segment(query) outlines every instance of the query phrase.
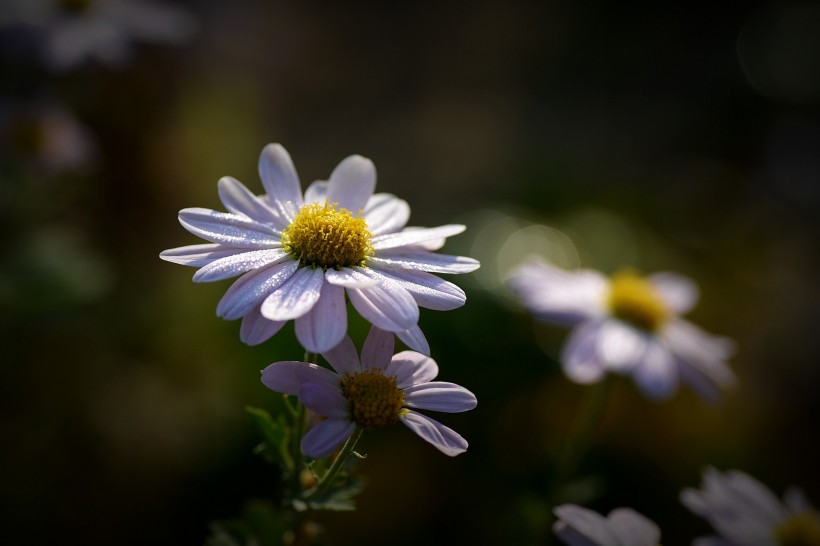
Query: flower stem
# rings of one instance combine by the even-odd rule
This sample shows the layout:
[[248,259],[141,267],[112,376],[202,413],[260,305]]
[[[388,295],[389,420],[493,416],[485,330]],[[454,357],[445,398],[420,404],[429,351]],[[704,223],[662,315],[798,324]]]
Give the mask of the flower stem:
[[357,426],[354,432],[347,440],[333,462],[331,466],[319,483],[314,491],[307,496],[307,500],[314,499],[323,495],[332,487],[336,477],[343,467],[346,461],[353,452],[357,443],[363,432],[363,427]]
[[[292,485],[294,498],[301,496],[302,483],[301,478],[303,459],[301,448],[301,442],[305,427],[306,417],[306,408],[301,402],[297,400],[295,409],[291,443],[293,466]],[[318,355],[306,351],[304,355],[304,362],[314,362]]]

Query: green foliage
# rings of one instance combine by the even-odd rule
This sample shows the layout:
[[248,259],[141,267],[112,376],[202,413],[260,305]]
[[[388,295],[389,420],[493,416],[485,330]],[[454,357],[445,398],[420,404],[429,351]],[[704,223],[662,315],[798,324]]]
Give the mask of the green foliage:
[[244,507],[240,516],[234,519],[215,521],[209,525],[211,534],[205,542],[205,546],[283,546],[285,542],[285,537],[292,524],[271,502],[256,499],[248,502]]
[[270,463],[277,464],[289,475],[296,471],[293,457],[290,452],[291,432],[292,427],[285,415],[280,414],[274,419],[268,411],[256,407],[246,406],[246,410],[251,417],[263,440],[254,448],[254,452]]

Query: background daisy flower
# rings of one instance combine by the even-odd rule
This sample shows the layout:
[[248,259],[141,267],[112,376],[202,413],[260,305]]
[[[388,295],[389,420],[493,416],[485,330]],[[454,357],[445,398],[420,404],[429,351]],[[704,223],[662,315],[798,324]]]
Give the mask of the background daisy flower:
[[698,289],[692,281],[676,273],[657,273],[643,278],[627,270],[609,278],[593,270],[565,271],[533,257],[514,271],[508,279],[509,285],[523,304],[537,319],[574,327],[561,355],[563,370],[571,380],[583,384],[597,382],[609,371],[631,375],[638,386],[648,397],[655,399],[666,398],[675,392],[680,381],[687,383],[706,399],[713,400],[719,397],[719,388],[734,385],[735,377],[724,361],[734,353],[734,346],[730,339],[710,335],[680,317],[694,306],[698,298]]
[[434,253],[448,237],[465,231],[464,225],[446,225],[434,228],[405,227],[411,213],[407,202],[387,193],[373,193],[377,175],[372,161],[357,155],[346,158],[334,170],[327,181],[316,181],[302,194],[296,170],[285,148],[275,143],[265,147],[259,161],[260,176],[267,195],[256,196],[233,177],[223,177],[218,184],[220,198],[229,213],[194,207],[180,211],[179,221],[187,230],[211,243],[170,249],[159,254],[164,260],[200,268],[192,279],[197,282],[211,282],[241,275],[217,305],[217,315],[228,320],[243,318],[240,338],[253,346],[271,337],[289,320],[294,320],[298,341],[310,352],[326,352],[340,343],[347,330],[346,295],[353,306],[368,321],[383,330],[393,332],[412,349],[429,355],[429,347],[418,326],[419,307],[448,311],[466,303],[463,290],[431,273],[467,273],[480,267],[476,259]]
[[374,430],[400,421],[425,440],[447,455],[456,456],[468,448],[468,442],[453,430],[414,410],[419,409],[451,413],[467,411],[476,407],[476,398],[470,391],[453,383],[434,381],[439,368],[433,359],[409,350],[393,355],[394,335],[373,327],[364,343],[360,359],[350,338],[346,336],[340,344],[322,355],[335,371],[313,364],[295,361],[274,362],[262,371],[262,382],[272,390],[298,397],[308,410],[327,418],[307,431],[302,440],[302,450],[306,455],[316,458],[328,456],[358,429]]
[[658,546],[661,535],[659,528],[650,520],[630,508],[619,508],[612,511],[606,518],[591,510],[573,504],[565,504],[554,508],[553,512],[558,518],[553,527],[553,531],[557,537],[570,546]]
[[681,502],[693,512],[707,520],[719,535],[701,538],[692,543],[696,546],[805,546],[820,545],[820,513],[813,508],[802,492],[797,488],[787,489],[782,502],[765,486],[754,478],[742,472],[733,470],[722,473],[713,468],[708,468],[704,473],[701,489],[685,489],[681,494]]

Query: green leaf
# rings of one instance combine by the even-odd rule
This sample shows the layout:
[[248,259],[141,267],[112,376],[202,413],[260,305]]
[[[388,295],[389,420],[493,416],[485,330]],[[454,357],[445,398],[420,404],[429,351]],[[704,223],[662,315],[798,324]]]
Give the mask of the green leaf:
[[212,522],[209,526],[211,534],[205,542],[205,546],[281,546],[285,544],[284,537],[291,525],[289,521],[281,512],[277,511],[273,504],[267,501],[256,499],[246,503],[239,518]]
[[360,478],[356,478],[341,476],[336,481],[336,485],[325,494],[321,496],[312,498],[308,501],[298,500],[294,500],[294,507],[300,511],[308,509],[320,510],[343,511],[350,511],[355,510],[355,501],[354,497],[364,489],[366,483]]
[[294,472],[294,462],[289,449],[289,443],[291,435],[291,427],[284,415],[280,414],[274,419],[269,412],[261,408],[246,406],[245,408],[262,436],[262,442],[253,450],[269,462],[279,464],[289,473]]

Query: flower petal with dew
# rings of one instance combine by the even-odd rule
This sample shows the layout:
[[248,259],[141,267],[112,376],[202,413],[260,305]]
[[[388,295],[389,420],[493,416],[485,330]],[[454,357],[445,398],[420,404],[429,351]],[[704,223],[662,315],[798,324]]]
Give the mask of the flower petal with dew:
[[606,518],[591,510],[573,504],[566,504],[556,507],[553,511],[558,519],[553,526],[553,531],[556,536],[569,546],[655,546],[659,544],[661,534],[659,528],[649,519],[629,508],[619,508],[612,511]]
[[693,512],[707,520],[718,534],[698,539],[697,544],[723,544],[727,546],[811,546],[820,545],[820,512],[814,509],[799,489],[789,488],[781,501],[762,483],[745,473],[733,470],[722,473],[710,467],[704,473],[701,489],[686,489],[680,494],[681,502]]
[[734,352],[734,346],[730,339],[711,336],[679,316],[693,307],[698,297],[698,288],[691,280],[674,273],[657,273],[644,278],[631,271],[619,272],[609,278],[593,270],[566,271],[533,257],[513,271],[507,280],[508,285],[518,297],[524,307],[540,321],[570,326],[572,331],[561,355],[562,368],[569,379],[579,383],[593,383],[601,380],[607,372],[630,375],[643,393],[652,399],[664,399],[672,395],[681,382],[688,384],[704,399],[711,401],[719,399],[721,388],[732,387],[736,378],[725,362]]
[[394,354],[394,334],[372,327],[359,356],[350,338],[345,336],[341,343],[322,355],[334,370],[314,364],[291,361],[275,362],[262,370],[262,382],[274,391],[296,396],[310,411],[327,418],[307,432],[302,441],[302,451],[310,457],[318,458],[332,454],[356,429],[375,430],[400,421],[443,453],[454,457],[468,448],[468,442],[453,430],[415,410],[425,410],[449,413],[468,411],[476,407],[477,401],[473,393],[454,383],[434,381],[439,369],[432,359],[414,351],[404,351]]
[[277,332],[286,321],[294,320],[297,338],[309,352],[327,352],[342,341],[347,325],[347,299],[366,320],[381,329],[393,332],[411,349],[429,355],[429,347],[418,325],[420,307],[436,310],[454,310],[467,300],[461,288],[435,275],[468,273],[480,267],[472,258],[435,253],[446,238],[463,232],[463,225],[447,225],[434,228],[406,227],[411,210],[406,202],[388,193],[374,193],[377,173],[371,160],[355,155],[345,158],[333,171],[327,181],[313,182],[303,194],[291,157],[281,145],[271,144],[264,148],[259,159],[259,172],[266,194],[256,195],[232,177],[223,177],[218,184],[219,196],[227,212],[198,208],[183,209],[178,216],[182,226],[208,243],[169,249],[159,255],[166,261],[198,268],[194,282],[212,282],[239,276],[217,306],[217,315],[228,320],[243,319],[240,338],[248,344],[259,344]]

